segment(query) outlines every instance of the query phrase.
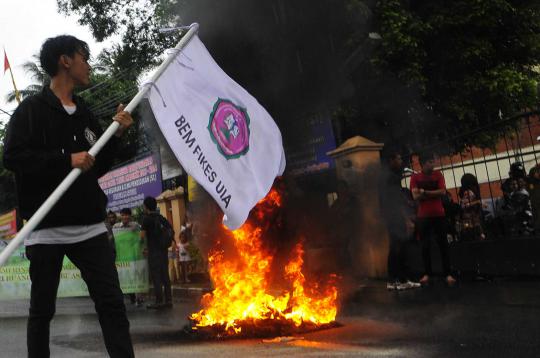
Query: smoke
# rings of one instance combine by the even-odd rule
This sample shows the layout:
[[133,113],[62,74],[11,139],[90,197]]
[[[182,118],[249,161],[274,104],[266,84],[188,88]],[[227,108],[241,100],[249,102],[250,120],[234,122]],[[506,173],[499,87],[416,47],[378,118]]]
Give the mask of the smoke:
[[[324,107],[332,107],[339,102],[346,79],[343,64],[349,52],[345,45],[350,35],[348,25],[350,16],[347,11],[346,1],[308,1],[262,0],[258,1],[242,0],[219,1],[214,0],[179,1],[178,11],[183,23],[200,22],[200,36],[214,58],[227,73],[251,93],[269,110],[288,140],[300,140],[306,134],[295,130],[295,122],[306,120],[308,115]],[[361,17],[354,26],[360,26],[368,21]]]
[[[282,132],[288,161],[291,165],[291,150],[308,146],[314,135],[306,130],[314,113],[325,113],[325,119],[334,121],[338,144],[355,134],[409,153],[417,145],[437,135],[436,120],[423,102],[417,89],[403,85],[395,76],[382,72],[370,62],[381,40],[372,35],[374,1],[355,2],[358,7],[353,11],[348,7],[349,1],[269,0],[186,0],[178,2],[176,10],[182,25],[199,22],[201,38],[218,64],[234,79],[256,97],[275,119]],[[377,204],[378,164],[357,168],[331,170],[323,174],[300,177],[285,176],[286,197],[281,238],[272,238],[277,253],[289,250],[290,241],[303,237],[306,243],[306,264],[316,274],[337,270],[344,275],[379,276],[383,274],[386,261],[386,239]],[[205,215],[197,219],[208,233],[200,244],[209,250],[219,235],[221,214],[208,195],[201,194],[199,201],[191,204],[195,215]],[[343,194],[332,204],[339,176],[348,184],[351,193]],[[344,119],[329,118],[337,108],[352,108],[352,114]],[[167,146],[160,133],[147,126],[149,135],[157,143]]]

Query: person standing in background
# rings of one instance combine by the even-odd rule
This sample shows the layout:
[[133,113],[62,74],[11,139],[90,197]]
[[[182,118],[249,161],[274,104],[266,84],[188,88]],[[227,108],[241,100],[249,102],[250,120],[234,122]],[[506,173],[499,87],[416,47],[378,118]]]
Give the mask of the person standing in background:
[[[132,212],[130,208],[123,208],[120,212],[121,221],[117,223],[113,226],[113,234],[121,230],[124,231],[128,231],[136,233],[141,231],[141,226],[136,222],[132,220]],[[141,295],[133,293],[128,294],[131,304],[135,304],[137,306],[141,306],[144,301]]]
[[408,265],[406,246],[413,236],[414,230],[414,210],[410,205],[410,193],[402,187],[401,182],[402,178],[403,162],[400,154],[396,152],[390,152],[386,156],[385,165],[382,174],[382,183],[383,187],[379,189],[380,197],[380,204],[381,214],[386,226],[389,236],[389,249],[387,265],[389,280],[387,284],[387,290],[401,290],[420,287],[419,283],[411,281]]
[[418,203],[417,218],[418,232],[420,240],[422,244],[422,255],[425,273],[420,280],[421,284],[425,285],[429,284],[430,279],[433,273],[431,259],[431,240],[433,235],[439,247],[443,269],[443,274],[448,285],[451,286],[457,282],[451,274],[449,247],[446,235],[446,228],[445,213],[442,202],[442,197],[446,195],[446,188],[444,178],[441,172],[434,170],[435,162],[433,154],[423,154],[418,157],[422,168],[422,172],[413,174],[411,178],[410,186],[413,197]]
[[141,239],[147,241],[149,269],[155,292],[155,302],[147,305],[148,309],[172,308],[172,294],[170,281],[168,273],[168,256],[167,258],[168,247],[162,246],[162,237],[163,233],[160,230],[160,224],[161,216],[157,211],[157,203],[155,198],[151,197],[145,197],[143,204],[144,215],[142,224]]
[[178,260],[180,264],[181,272],[181,282],[185,284],[191,282],[188,278],[188,272],[191,260],[191,257],[189,251],[189,247],[191,244],[189,240],[187,235],[185,235],[185,229],[183,234],[182,232],[179,239],[178,248]]

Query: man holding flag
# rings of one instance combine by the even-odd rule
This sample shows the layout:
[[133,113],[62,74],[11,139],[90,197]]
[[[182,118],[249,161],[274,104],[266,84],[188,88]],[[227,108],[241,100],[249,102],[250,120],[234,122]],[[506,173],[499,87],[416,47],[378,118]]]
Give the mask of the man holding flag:
[[[134,357],[122,293],[104,222],[107,199],[98,184],[98,178],[107,172],[112,164],[118,139],[111,140],[95,158],[87,152],[103,131],[83,100],[73,94],[75,86],[88,85],[90,70],[88,44],[72,36],[64,35],[47,39],[41,48],[40,57],[41,66],[51,77],[50,87],[44,87],[41,93],[25,99],[15,111],[9,122],[4,144],[4,166],[15,173],[19,206],[22,218],[28,220],[73,168],[80,168],[83,172],[32,233],[24,239],[27,257],[30,261],[31,295],[27,334],[28,357],[49,357],[49,326],[55,312],[55,303],[64,256],[68,257],[80,270],[96,308],[108,353],[112,357]],[[121,124],[115,136],[120,136],[133,122],[129,113],[120,105],[114,120]]]
[[[60,36],[46,41],[42,48],[40,58],[43,69],[51,75],[51,85],[40,94],[27,99],[19,106],[10,120],[4,146],[4,166],[15,172],[22,218],[31,219],[0,255],[0,266],[4,263],[19,243],[24,240],[30,262],[30,274],[32,282],[30,315],[28,326],[29,357],[49,356],[49,323],[53,316],[62,260],[65,254],[78,266],[96,305],[107,349],[111,357],[133,357],[133,352],[125,310],[104,223],[106,199],[96,180],[109,169],[116,142],[107,143],[114,135],[119,136],[133,123],[129,114],[150,91],[149,101],[159,126],[175,155],[187,172],[210,193],[224,212],[224,224],[233,230],[244,224],[250,211],[270,190],[276,176],[281,175],[285,168],[285,158],[280,131],[269,114],[255,99],[221,70],[196,35],[199,26],[194,23],[161,66],[123,111],[120,106],[113,122],[104,133],[81,99],[73,95],[74,86],[88,84],[90,67],[87,62],[89,54],[87,44],[71,36]],[[36,178],[40,179],[39,185],[35,185]]]

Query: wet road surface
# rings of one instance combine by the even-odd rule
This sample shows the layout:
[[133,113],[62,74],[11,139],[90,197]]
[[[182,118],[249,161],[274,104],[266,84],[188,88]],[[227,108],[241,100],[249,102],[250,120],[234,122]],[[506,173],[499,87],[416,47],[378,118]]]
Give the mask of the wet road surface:
[[[439,282],[428,288],[397,292],[387,292],[384,282],[371,281],[359,283],[351,290],[341,308],[338,317],[341,327],[298,335],[295,339],[270,342],[257,339],[210,341],[194,339],[183,331],[187,323],[187,316],[198,308],[198,301],[192,298],[176,298],[174,309],[165,311],[150,311],[127,304],[135,350],[138,357],[214,357],[293,356],[326,357],[336,356],[355,357],[540,357],[540,281],[522,281],[497,279],[491,282],[466,282],[455,288],[447,288]],[[105,357],[106,353],[92,302],[86,298],[58,299],[57,313],[51,327],[51,357]],[[25,341],[27,309],[27,300],[0,302],[0,357],[26,357]]]

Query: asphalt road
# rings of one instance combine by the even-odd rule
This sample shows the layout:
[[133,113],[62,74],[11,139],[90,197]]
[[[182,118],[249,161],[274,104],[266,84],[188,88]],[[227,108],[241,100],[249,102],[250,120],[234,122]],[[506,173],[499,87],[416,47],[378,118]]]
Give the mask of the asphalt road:
[[[540,357],[540,281],[514,281],[501,279],[490,282],[469,282],[450,289],[438,283],[429,288],[400,292],[388,292],[383,282],[363,282],[352,289],[342,306],[338,317],[341,327],[298,335],[294,340],[271,342],[255,339],[212,341],[193,339],[182,330],[188,322],[186,317],[198,307],[197,299],[177,298],[173,310],[154,312],[128,305],[132,334],[137,357],[209,357],[298,356],[321,357],[343,356],[362,357]],[[58,299],[57,313],[51,327],[51,351],[53,357],[107,357],[91,300],[84,298]],[[0,305],[0,357],[22,357],[26,356],[25,339],[27,301],[2,301]]]

